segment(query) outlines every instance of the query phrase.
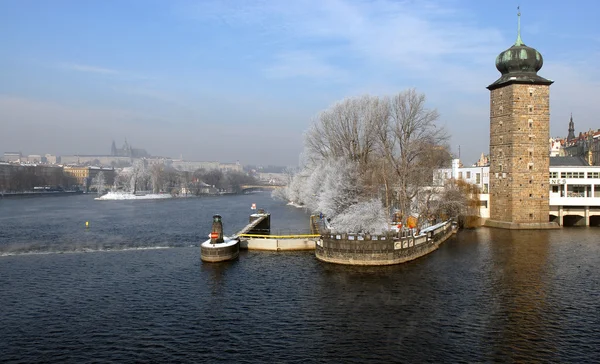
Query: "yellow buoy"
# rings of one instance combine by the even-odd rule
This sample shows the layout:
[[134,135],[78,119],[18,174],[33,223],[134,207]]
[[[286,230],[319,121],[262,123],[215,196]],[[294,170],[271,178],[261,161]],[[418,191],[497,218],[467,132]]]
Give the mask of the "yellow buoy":
[[86,228],[89,228],[89,221],[86,221],[85,224]]

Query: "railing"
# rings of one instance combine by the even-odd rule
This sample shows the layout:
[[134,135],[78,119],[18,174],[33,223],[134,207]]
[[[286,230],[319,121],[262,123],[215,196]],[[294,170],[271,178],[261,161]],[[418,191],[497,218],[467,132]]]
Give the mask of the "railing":
[[243,238],[250,238],[273,239],[303,239],[320,238],[321,236],[322,235],[314,234],[308,234],[286,235],[266,235],[244,234],[239,234],[236,236]]
[[[401,231],[396,233],[380,234],[350,234],[346,233],[340,234],[326,234],[322,235],[332,240],[361,241],[377,241],[393,243],[394,248],[395,250],[409,248],[425,243],[434,242],[443,234],[445,234],[452,229],[452,224],[449,220],[431,227],[429,229],[418,235],[409,235],[407,231]],[[317,245],[322,246],[319,242]]]
[[264,216],[261,216],[255,220],[246,225],[236,236],[239,236],[240,234],[244,234],[248,231],[252,230],[255,227],[267,217],[266,213]]

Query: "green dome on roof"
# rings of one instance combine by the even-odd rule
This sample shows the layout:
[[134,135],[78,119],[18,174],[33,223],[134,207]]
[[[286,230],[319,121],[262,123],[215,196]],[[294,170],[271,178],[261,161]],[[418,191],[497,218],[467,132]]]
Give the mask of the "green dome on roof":
[[520,45],[517,41],[513,46],[499,54],[496,59],[496,68],[504,75],[510,73],[531,73],[535,74],[542,68],[543,62],[543,56],[535,49],[527,46],[521,42]]
[[491,90],[507,84],[514,83],[543,84],[550,84],[554,82],[537,75],[537,71],[541,69],[543,65],[543,57],[536,49],[526,46],[521,39],[520,30],[520,12],[519,15],[517,40],[513,46],[499,54],[496,58],[496,67],[502,76],[487,88]]

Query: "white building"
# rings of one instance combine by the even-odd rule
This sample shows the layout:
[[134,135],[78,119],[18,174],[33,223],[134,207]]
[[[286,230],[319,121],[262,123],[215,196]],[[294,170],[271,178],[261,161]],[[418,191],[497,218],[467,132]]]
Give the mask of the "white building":
[[[549,221],[555,221],[560,225],[600,225],[600,166],[589,166],[582,157],[551,157],[550,162],[548,187],[549,191],[549,200],[550,210]],[[480,216],[484,219],[489,218],[490,207],[489,202],[489,166],[479,167],[461,167],[459,160],[455,159],[452,164],[452,168],[438,169],[434,176],[434,184],[441,187],[448,179],[462,180],[479,186],[482,193],[479,196],[481,202],[480,207]]]
[[462,180],[468,183],[477,185],[481,192],[479,196],[480,204],[480,215],[483,219],[487,219],[490,217],[489,196],[489,166],[481,166],[463,167],[459,159],[452,159],[452,168],[438,169],[434,176],[434,186],[440,186],[444,185],[445,181],[452,179],[457,180]]
[[549,143],[550,143],[549,154],[550,152],[550,157],[556,157],[560,155],[560,153],[562,146],[561,142],[559,138],[550,138]]
[[22,154],[19,152],[4,152],[4,155],[3,160],[6,162],[20,163],[21,162]]
[[178,170],[183,171],[193,172],[199,169],[212,170],[219,169],[220,162],[204,161],[192,161],[176,160],[172,160],[171,165],[174,168]]

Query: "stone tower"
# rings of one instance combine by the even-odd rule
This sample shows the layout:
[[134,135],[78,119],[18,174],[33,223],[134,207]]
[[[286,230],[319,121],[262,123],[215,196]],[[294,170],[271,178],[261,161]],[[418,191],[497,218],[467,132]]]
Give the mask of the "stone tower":
[[523,44],[520,33],[520,12],[518,18],[518,35],[514,45],[500,54],[496,59],[496,68],[501,72],[501,77],[486,88],[490,90],[490,218],[486,223],[487,226],[511,229],[533,229],[558,227],[549,223],[549,162],[548,141],[550,136],[549,129],[549,86],[554,82],[537,75],[543,64],[542,55],[536,50]]
[[575,131],[573,119],[571,114],[568,131],[567,141],[570,141],[576,138],[575,137],[574,131]]

